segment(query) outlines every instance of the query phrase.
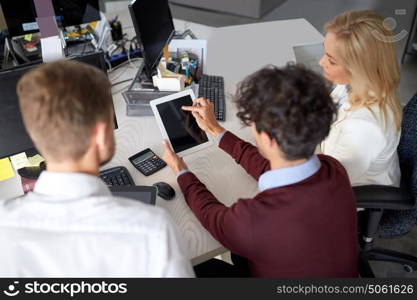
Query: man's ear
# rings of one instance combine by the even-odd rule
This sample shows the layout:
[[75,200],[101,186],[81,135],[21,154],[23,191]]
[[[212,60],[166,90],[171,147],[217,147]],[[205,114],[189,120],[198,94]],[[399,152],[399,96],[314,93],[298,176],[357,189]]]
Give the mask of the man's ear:
[[273,147],[275,141],[267,132],[263,131],[261,131],[260,134],[260,138],[264,146],[265,146],[269,148]]
[[96,145],[98,146],[99,150],[106,149],[109,139],[109,124],[108,124],[104,122],[99,122],[94,126],[93,133],[93,137]]

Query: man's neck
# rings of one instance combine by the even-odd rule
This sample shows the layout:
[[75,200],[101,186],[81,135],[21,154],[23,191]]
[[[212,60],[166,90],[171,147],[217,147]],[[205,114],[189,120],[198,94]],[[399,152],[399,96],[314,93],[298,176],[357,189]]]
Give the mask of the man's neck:
[[82,173],[97,176],[99,175],[99,164],[97,159],[84,159],[86,158],[78,160],[70,160],[62,162],[50,161],[46,161],[46,167],[47,171],[53,172],[64,173]]
[[271,160],[270,159],[270,164],[271,170],[281,169],[286,168],[293,167],[301,164],[307,161],[307,159],[301,159],[292,161],[283,159],[284,158],[275,158]]

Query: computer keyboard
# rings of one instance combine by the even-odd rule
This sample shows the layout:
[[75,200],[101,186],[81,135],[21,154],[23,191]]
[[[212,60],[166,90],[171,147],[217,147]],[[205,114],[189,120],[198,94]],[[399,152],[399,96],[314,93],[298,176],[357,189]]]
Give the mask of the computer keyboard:
[[203,97],[209,100],[214,104],[214,108],[216,117],[216,119],[221,121],[225,121],[226,112],[225,107],[224,81],[224,77],[218,76],[207,75],[203,74],[199,81],[199,97]]
[[99,177],[109,186],[135,186],[135,184],[129,172],[125,167],[121,166],[117,167],[101,171]]

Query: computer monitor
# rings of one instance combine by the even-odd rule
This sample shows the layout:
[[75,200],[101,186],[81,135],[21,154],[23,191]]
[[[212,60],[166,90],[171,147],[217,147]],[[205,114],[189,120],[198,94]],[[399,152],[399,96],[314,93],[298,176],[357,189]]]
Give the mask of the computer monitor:
[[[1,72],[0,73],[0,157],[7,157],[34,148],[34,144],[27,133],[23,123],[18,102],[18,97],[16,93],[16,87],[19,80],[24,74],[37,66],[33,64],[31,65],[19,68],[15,68]],[[103,53],[99,52],[74,58],[74,59],[94,66],[106,72],[106,66]],[[117,120],[115,125],[117,129]]]
[[99,4],[99,0],[52,0],[56,17],[58,21],[60,21],[63,27],[73,26],[92,22],[101,20],[100,13]]
[[[14,37],[39,32],[39,28],[36,20],[37,16],[35,5],[33,0],[0,0],[0,4],[2,8],[4,17],[8,28],[9,36]],[[52,0],[56,17],[63,27],[78,25],[100,20],[99,0]]]
[[7,26],[8,31],[10,36],[14,37],[28,34],[38,32],[39,28],[36,19],[37,16],[35,6],[33,0],[0,0],[0,4],[3,11],[4,18]]
[[168,0],[135,0],[130,3],[129,8],[131,16],[138,40],[142,47],[142,52],[144,60],[146,73],[148,78],[151,79],[162,57],[164,45],[168,45],[175,32],[174,26]]

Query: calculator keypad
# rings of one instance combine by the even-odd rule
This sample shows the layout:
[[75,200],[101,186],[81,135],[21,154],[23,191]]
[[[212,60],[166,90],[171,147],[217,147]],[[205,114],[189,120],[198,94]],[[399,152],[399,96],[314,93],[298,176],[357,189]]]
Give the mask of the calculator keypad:
[[156,155],[154,155],[154,156],[150,158],[135,165],[135,166],[140,172],[146,176],[148,176],[156,172],[166,166],[166,163]]

